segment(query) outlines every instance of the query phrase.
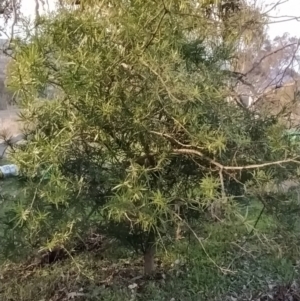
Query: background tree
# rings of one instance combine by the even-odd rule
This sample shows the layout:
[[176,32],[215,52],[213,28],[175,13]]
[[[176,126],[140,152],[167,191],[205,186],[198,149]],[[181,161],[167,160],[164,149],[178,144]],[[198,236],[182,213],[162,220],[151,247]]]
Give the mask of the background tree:
[[7,20],[12,17],[13,13],[14,15],[14,11],[16,12],[19,10],[20,6],[20,1],[18,0],[1,0],[0,3],[0,15],[4,16],[5,20]]
[[[12,93],[10,93],[6,87],[5,83],[6,79],[6,67],[9,60],[7,56],[3,53],[0,53],[0,110],[4,110],[8,108],[8,105],[12,103],[12,99],[13,97]],[[0,50],[6,43],[6,41],[0,39]]]
[[237,72],[244,81],[244,84],[241,80],[240,84],[244,90],[248,82],[248,90],[254,97],[264,93],[267,90],[272,93],[274,89],[294,83],[299,78],[299,74],[297,72],[299,69],[299,40],[294,37],[289,37],[287,34],[281,37],[276,37],[272,42],[266,35],[264,38],[260,49],[253,51],[252,47],[242,49],[238,54],[233,66],[235,72]]

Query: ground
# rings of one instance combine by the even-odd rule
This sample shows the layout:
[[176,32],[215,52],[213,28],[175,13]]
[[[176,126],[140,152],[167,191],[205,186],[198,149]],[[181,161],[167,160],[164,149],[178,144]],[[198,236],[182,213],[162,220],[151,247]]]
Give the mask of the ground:
[[20,133],[21,128],[19,123],[18,122],[18,115],[19,111],[18,109],[14,107],[10,107],[9,109],[5,110],[0,110],[0,129],[2,130],[6,130],[12,135],[16,135]]
[[7,146],[3,141],[3,134],[7,137],[18,137],[21,133],[21,126],[19,122],[18,121],[18,116],[19,110],[14,107],[10,107],[8,110],[0,110],[0,157],[1,157],[6,154],[5,153]]
[[[264,213],[254,232],[249,232],[243,223],[213,223],[197,229],[197,235],[201,240],[201,245],[195,236],[187,234],[185,238],[172,245],[165,244],[164,249],[160,247],[156,258],[157,270],[153,277],[143,277],[142,257],[123,247],[116,241],[109,239],[94,231],[88,233],[83,241],[77,241],[72,248],[64,252],[48,253],[48,256],[33,256],[27,260],[19,263],[3,262],[0,271],[0,301],[49,301],[76,300],[80,301],[117,300],[190,301],[202,300],[231,301],[247,300],[264,301],[270,300],[279,301],[299,301],[299,274],[300,264],[289,248],[292,244],[287,238],[291,239],[284,230],[277,229],[276,220]],[[261,210],[261,204],[249,207],[249,225],[254,224]],[[2,194],[15,193],[13,179],[2,182]]]

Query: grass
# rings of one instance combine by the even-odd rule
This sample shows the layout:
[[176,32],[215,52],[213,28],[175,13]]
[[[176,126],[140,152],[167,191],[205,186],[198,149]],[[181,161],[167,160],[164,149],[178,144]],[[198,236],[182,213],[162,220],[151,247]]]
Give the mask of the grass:
[[[249,214],[246,220],[206,223],[196,229],[197,236],[201,238],[202,246],[194,235],[188,235],[183,239],[173,244],[166,246],[167,250],[160,248],[157,255],[157,274],[152,278],[146,278],[142,277],[143,266],[141,257],[124,248],[114,241],[108,241],[104,239],[96,250],[79,252],[69,258],[47,265],[39,266],[29,262],[16,264],[5,262],[0,269],[0,301],[48,301],[69,300],[72,296],[76,300],[94,301],[99,300],[151,300],[155,301],[172,300],[190,301],[207,300],[241,300],[256,296],[261,292],[268,292],[274,283],[279,284],[292,283],[295,279],[299,279],[299,269],[296,254],[291,247],[296,243],[285,232],[281,232],[274,217],[264,213],[256,225],[256,229],[249,237],[249,232],[257,220],[262,208],[260,204],[254,201],[247,209],[240,210],[242,215]],[[1,194],[15,195],[20,185],[17,180],[12,178],[1,181]]]
[[[68,296],[79,294],[85,294],[77,300],[132,300],[133,295],[136,300],[177,300],[223,300],[224,296],[228,298],[251,294],[266,290],[271,283],[289,283],[298,275],[290,260],[262,257],[258,260],[244,259],[238,263],[242,266],[233,274],[223,274],[212,266],[202,254],[201,250],[197,244],[191,246],[188,255],[194,258],[191,262],[187,256],[182,256],[182,246],[175,246],[171,253],[172,257],[181,259],[170,264],[170,258],[165,258],[161,253],[158,257],[166,265],[160,268],[161,273],[157,275],[155,279],[146,280],[139,277],[142,271],[142,266],[140,260],[134,256],[129,257],[128,253],[124,253],[124,258],[112,258],[100,260],[95,254],[81,254],[74,258],[63,261],[47,267],[31,269],[21,265],[17,266],[6,266],[0,274],[2,281],[2,290],[0,294],[0,300],[6,301],[11,300],[25,301],[56,300],[67,300]],[[131,284],[137,284],[137,288],[131,289]],[[102,255],[106,257],[105,250]]]
[[[14,197],[12,198],[17,198],[21,187],[21,184],[15,179],[17,178],[8,178],[4,179],[0,179],[0,217],[2,217],[4,213],[10,205],[7,201],[7,196]],[[8,164],[10,163],[5,159],[1,159],[0,162],[0,166]],[[0,228],[0,232],[1,234],[1,230]]]
[[[12,178],[8,178],[2,179],[0,181],[0,204],[4,202],[5,196],[10,196],[17,197],[21,190],[21,183],[16,179],[18,178],[10,177]],[[2,166],[11,163],[6,159],[5,158],[3,159],[4,158],[0,159],[0,166]],[[1,211],[0,213],[1,215]]]
[[[199,235],[207,236],[202,240],[206,251],[215,263],[223,267],[230,267],[231,272],[223,273],[213,264],[195,238],[190,236],[176,243],[165,252],[161,250],[158,254],[158,274],[152,279],[141,278],[142,272],[142,265],[141,258],[124,249],[115,242],[104,243],[102,247],[96,251],[80,253],[73,257],[54,264],[42,267],[31,267],[27,264],[13,265],[4,265],[0,274],[2,285],[0,292],[0,301],[19,300],[17,301],[66,300],[71,296],[76,296],[76,300],[158,300],[180,300],[184,301],[203,300],[224,300],[257,293],[268,290],[271,283],[290,283],[298,277],[297,265],[293,259],[283,254],[278,257],[278,251],[275,247],[273,252],[266,252],[265,242],[256,235],[251,237],[240,249],[246,233],[245,227],[234,224],[216,224],[206,226]],[[258,230],[272,241],[274,233],[268,216],[264,216],[260,223]],[[257,216],[258,206],[253,211],[253,217]],[[130,287],[135,283],[137,288]]]

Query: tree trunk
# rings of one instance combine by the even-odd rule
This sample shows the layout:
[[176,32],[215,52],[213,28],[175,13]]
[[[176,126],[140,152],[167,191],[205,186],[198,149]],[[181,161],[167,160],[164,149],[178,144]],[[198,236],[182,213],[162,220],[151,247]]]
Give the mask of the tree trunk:
[[155,244],[153,243],[149,243],[144,253],[144,274],[147,275],[151,274],[153,273],[155,269],[155,265],[154,261],[155,257]]
[[156,237],[155,233],[152,228],[148,234],[147,242],[145,243],[144,256],[144,274],[147,275],[151,274],[154,272],[155,268],[155,264],[154,262],[156,250],[156,244],[155,246]]

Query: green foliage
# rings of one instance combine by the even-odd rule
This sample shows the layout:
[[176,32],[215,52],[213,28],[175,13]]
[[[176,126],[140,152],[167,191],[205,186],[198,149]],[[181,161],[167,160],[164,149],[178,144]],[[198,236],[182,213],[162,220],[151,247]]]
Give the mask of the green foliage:
[[[224,92],[228,79],[222,67],[231,59],[234,44],[221,39],[222,33],[217,36],[211,21],[193,1],[164,1],[159,5],[153,1],[131,1],[103,1],[101,6],[86,7],[82,10],[62,11],[52,18],[44,19],[28,42],[15,43],[15,60],[10,69],[9,84],[17,93],[22,111],[21,118],[30,142],[14,153],[13,158],[26,180],[24,195],[9,217],[17,228],[23,231],[26,244],[33,247],[42,245],[51,248],[57,245],[65,245],[70,237],[83,231],[86,227],[97,226],[110,233],[116,227],[116,236],[126,229],[127,237],[139,237],[134,242],[144,250],[167,235],[169,239],[173,228],[192,215],[194,219],[209,212],[221,219],[235,204],[234,197],[256,196],[265,184],[287,178],[296,169],[293,162],[289,173],[283,172],[284,166],[271,163],[279,159],[297,157],[298,149],[292,148],[280,133],[284,130],[274,117],[265,117],[238,107],[233,103],[225,100]],[[51,87],[55,91],[53,100],[45,99],[42,92]]]

